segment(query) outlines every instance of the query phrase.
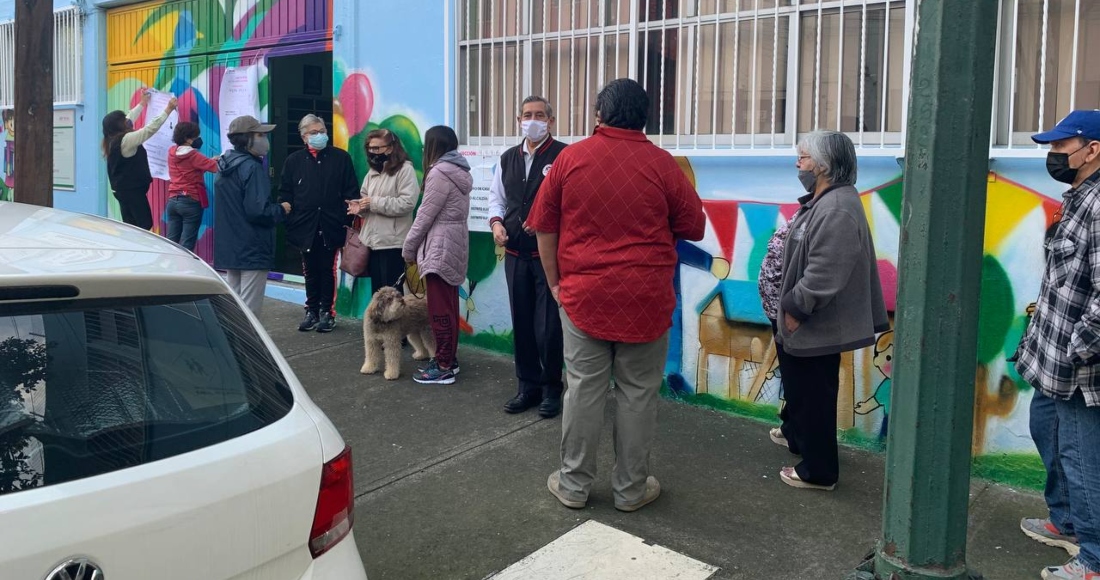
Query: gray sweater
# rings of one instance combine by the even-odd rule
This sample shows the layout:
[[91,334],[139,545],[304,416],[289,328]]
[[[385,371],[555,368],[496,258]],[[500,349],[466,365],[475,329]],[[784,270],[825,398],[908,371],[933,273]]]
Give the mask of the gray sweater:
[[[802,210],[791,225],[783,254],[783,275],[777,340],[788,354],[803,357],[833,354],[854,350],[873,344],[876,334],[890,329],[879,277],[875,250],[863,207],[856,188],[849,186],[834,186],[815,200],[811,194],[800,198]],[[801,321],[801,326],[791,334],[783,322],[785,313]]]

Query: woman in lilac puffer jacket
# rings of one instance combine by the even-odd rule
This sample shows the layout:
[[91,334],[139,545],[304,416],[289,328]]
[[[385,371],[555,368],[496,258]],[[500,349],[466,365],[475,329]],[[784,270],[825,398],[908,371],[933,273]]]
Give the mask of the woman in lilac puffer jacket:
[[414,381],[425,384],[453,384],[458,368],[456,360],[458,339],[458,288],[466,278],[469,249],[468,219],[472,181],[469,163],[457,152],[458,138],[454,131],[447,126],[434,126],[426,132],[423,159],[425,170],[423,200],[404,243],[402,255],[407,263],[417,263],[420,275],[426,280],[428,308],[437,345],[434,358],[426,368],[414,374]]

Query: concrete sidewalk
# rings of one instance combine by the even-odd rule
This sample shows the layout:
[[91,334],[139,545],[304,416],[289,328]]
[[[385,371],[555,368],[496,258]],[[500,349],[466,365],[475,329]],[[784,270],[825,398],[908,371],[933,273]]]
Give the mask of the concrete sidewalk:
[[[455,386],[418,386],[409,377],[415,366],[407,348],[401,380],[361,375],[362,339],[358,321],[343,318],[332,334],[298,333],[302,307],[268,298],[262,320],[311,395],[335,423],[354,450],[356,489],[356,539],[371,579],[482,579],[510,566],[587,520],[594,520],[720,568],[714,578],[759,579],[840,579],[872,549],[880,530],[884,457],[856,449],[841,450],[842,476],[835,493],[796,490],[781,483],[777,473],[794,458],[769,440],[764,423],[663,400],[651,471],[662,481],[662,498],[633,515],[614,510],[609,481],[612,464],[610,425],[606,428],[601,450],[600,479],[585,510],[568,510],[546,492],[546,477],[558,464],[561,420],[540,420],[533,411],[518,416],[505,414],[500,407],[515,392],[512,359],[472,348],[460,347],[461,373]],[[1043,566],[1065,562],[1065,553],[1027,539],[1018,529],[1020,517],[1045,515],[1042,498],[1034,494],[975,480],[971,492],[969,563],[989,580],[1037,579]]]

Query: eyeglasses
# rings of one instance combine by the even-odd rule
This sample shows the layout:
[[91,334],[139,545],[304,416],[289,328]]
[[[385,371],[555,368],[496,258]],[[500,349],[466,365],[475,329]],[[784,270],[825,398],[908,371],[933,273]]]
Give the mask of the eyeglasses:
[[391,148],[392,144],[384,146],[378,147],[374,147],[368,146],[366,150],[370,153],[380,153],[385,151]]
[[314,136],[322,134],[327,134],[327,130],[325,129],[316,129],[311,131],[308,131],[304,134],[307,136]]
[[807,155],[799,155],[797,158],[798,161],[801,161],[807,159],[811,159],[811,156]]

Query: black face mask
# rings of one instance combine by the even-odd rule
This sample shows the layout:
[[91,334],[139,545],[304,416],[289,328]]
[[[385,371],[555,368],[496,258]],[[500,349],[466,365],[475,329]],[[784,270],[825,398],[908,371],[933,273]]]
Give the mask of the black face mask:
[[191,147],[197,150],[202,148],[203,144],[203,141],[201,137],[196,137],[192,142]]
[[389,160],[390,154],[374,153],[372,154],[368,154],[368,160],[371,167],[377,171],[381,171],[385,163]]
[[1047,158],[1046,164],[1048,172],[1054,180],[1067,184],[1071,184],[1077,179],[1080,168],[1074,168],[1070,166],[1070,157],[1088,146],[1087,144],[1072,153],[1061,153],[1049,152]]

